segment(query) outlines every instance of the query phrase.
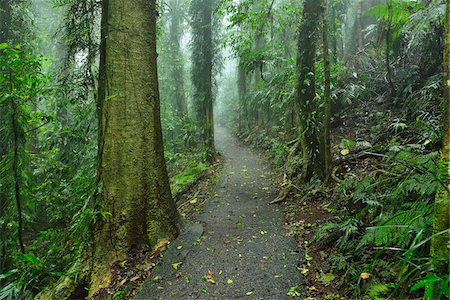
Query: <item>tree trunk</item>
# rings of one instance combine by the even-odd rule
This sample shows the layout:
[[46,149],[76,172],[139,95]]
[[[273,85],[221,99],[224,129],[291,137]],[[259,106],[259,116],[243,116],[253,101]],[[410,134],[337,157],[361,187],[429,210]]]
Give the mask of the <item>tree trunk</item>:
[[102,24],[102,37],[99,90],[98,96],[100,141],[99,142],[99,177],[102,187],[102,192],[99,198],[99,208],[103,218],[98,221],[95,232],[95,245],[90,295],[109,285],[111,278],[110,266],[114,262],[126,258],[130,250],[146,245],[155,247],[176,237],[178,233],[177,224],[178,214],[171,194],[164,156],[160,115],[160,105],[157,75],[156,30],[156,0],[108,0],[103,3]]
[[[439,187],[436,196],[434,208],[433,234],[448,230],[450,226],[449,222],[450,216],[449,206],[450,198],[449,189],[450,191],[450,170],[449,166],[450,160],[450,77],[450,1],[447,0],[447,7],[444,38],[445,42],[444,53],[444,110],[443,121],[444,138],[441,156],[441,171],[440,178],[442,183]],[[448,258],[450,254],[448,248],[450,237],[448,231],[447,233],[434,236],[431,241],[430,253],[433,258]],[[435,268],[445,271],[446,265],[436,265]]]
[[180,44],[182,30],[180,25],[180,21],[183,18],[180,4],[180,0],[172,0],[170,3],[170,14],[169,37],[169,48],[171,52],[171,62],[172,78],[175,84],[173,97],[176,114],[179,119],[184,119],[187,115],[187,106],[184,88],[184,79],[183,75],[184,73],[183,62]]
[[[22,208],[21,190],[19,168],[19,130],[17,105],[14,102],[14,100],[11,100],[11,107],[12,115],[11,113],[12,133],[12,144],[13,152],[12,163],[14,186],[14,196],[16,205],[17,213],[17,219],[18,223],[17,236],[20,249],[22,253],[26,253],[23,238],[23,223]],[[12,93],[12,87],[11,89],[11,95]]]
[[393,8],[393,4],[392,0],[390,0],[388,4],[388,17],[386,35],[386,52],[385,57],[387,72],[387,78],[389,85],[391,89],[391,95],[395,97],[396,91],[396,89],[392,80],[392,70],[391,66],[390,55],[392,40],[392,33],[391,35],[392,28]]
[[198,0],[194,0],[191,4],[193,45],[192,54],[193,65],[192,70],[192,80],[194,87],[194,97],[196,104],[196,109],[197,119],[203,131],[203,144],[207,152],[207,159],[211,161],[214,156],[214,127],[213,104],[212,84],[214,49],[212,34],[212,29],[213,1]]
[[247,90],[247,78],[246,73],[244,68],[241,64],[241,61],[238,66],[238,88],[239,96],[238,94],[239,100],[239,127],[240,132],[244,132],[243,131],[248,129],[248,118],[249,118],[246,98]]
[[318,118],[319,107],[315,98],[316,94],[315,85],[315,70],[316,48],[318,29],[322,14],[323,7],[321,1],[313,0],[306,0],[304,5],[303,18],[300,26],[298,44],[297,71],[298,76],[295,94],[294,105],[297,133],[300,143],[302,153],[303,167],[300,174],[300,178],[304,181],[309,181],[314,173],[323,178],[324,162],[323,154],[320,150],[320,138]]
[[325,179],[328,180],[331,178],[332,169],[331,140],[331,78],[330,63],[329,54],[328,31],[328,0],[323,0],[323,6],[324,10],[323,17],[323,56],[325,76],[324,106],[324,118],[323,125],[324,135],[323,133],[324,138],[323,142],[324,146],[324,159],[325,169],[324,171],[325,175]]

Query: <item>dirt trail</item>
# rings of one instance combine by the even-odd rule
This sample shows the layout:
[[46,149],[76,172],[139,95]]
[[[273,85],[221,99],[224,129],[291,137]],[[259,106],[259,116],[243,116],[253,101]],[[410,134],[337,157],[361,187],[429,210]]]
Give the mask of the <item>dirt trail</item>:
[[269,206],[268,203],[275,197],[271,171],[267,163],[251,150],[238,144],[226,129],[219,127],[216,131],[216,147],[224,157],[224,168],[214,192],[198,218],[199,224],[188,227],[168,251],[161,266],[155,269],[136,299],[234,299],[238,298],[259,299],[287,299],[288,288],[299,283],[299,277],[296,268],[300,255],[295,251],[296,247],[293,237],[289,236],[287,229],[283,227],[283,214],[278,206]]

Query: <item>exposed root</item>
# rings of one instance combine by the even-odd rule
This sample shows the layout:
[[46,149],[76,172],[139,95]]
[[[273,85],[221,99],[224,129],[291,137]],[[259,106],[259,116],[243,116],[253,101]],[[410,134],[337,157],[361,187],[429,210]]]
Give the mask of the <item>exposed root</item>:
[[332,176],[333,180],[334,180],[338,183],[340,184],[344,183],[344,180],[341,179],[337,177],[336,173],[338,169],[337,165],[336,167],[333,168],[331,176]]
[[300,188],[295,185],[291,183],[289,183],[286,188],[281,191],[277,198],[276,198],[268,204],[275,204],[279,203],[284,202],[289,194],[295,189],[300,192],[301,192]]
[[[77,289],[81,286],[86,283],[89,277],[89,270],[86,265],[82,259],[78,259],[72,266],[68,271],[67,274],[61,277],[56,284],[45,289],[37,295],[35,296],[34,300],[56,300],[67,299],[75,295]],[[79,298],[84,298],[81,294]],[[83,288],[82,292],[85,290]]]

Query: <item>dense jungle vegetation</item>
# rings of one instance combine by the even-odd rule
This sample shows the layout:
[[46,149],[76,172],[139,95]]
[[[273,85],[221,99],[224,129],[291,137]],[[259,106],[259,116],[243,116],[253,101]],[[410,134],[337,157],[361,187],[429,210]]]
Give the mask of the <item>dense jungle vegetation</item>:
[[[159,277],[152,274],[190,223],[202,223],[207,237],[209,223],[196,217],[209,202],[228,197],[215,191],[215,185],[244,194],[246,184],[256,184],[270,199],[263,205],[285,213],[279,220],[290,231],[282,237],[296,241],[296,274],[290,276],[289,286],[269,299],[449,299],[450,111],[450,0],[13,0],[0,0],[0,299],[132,299]],[[223,144],[261,154],[274,173],[272,186],[260,182],[270,175],[249,176],[250,163],[242,161],[241,187],[221,179],[235,174],[229,163],[240,160],[216,145]],[[222,270],[205,270],[199,297],[209,299],[208,289],[219,289]],[[189,286],[190,281],[182,262],[170,262],[177,279]],[[224,278],[223,288],[239,290],[236,278]],[[256,289],[240,291],[245,298],[264,299]],[[231,132],[237,141],[235,145],[223,140],[222,128]],[[271,234],[271,228],[259,228],[253,239]],[[239,273],[238,279],[251,285],[254,279]],[[249,203],[260,196],[250,195],[238,201]],[[233,223],[233,229],[245,231],[239,219]],[[221,259],[220,255],[206,247],[207,255]],[[231,218],[230,214],[214,215],[215,220]],[[265,216],[251,212],[255,221]],[[239,236],[236,247],[245,242]],[[273,261],[268,254],[262,261]],[[245,251],[238,258],[246,260]]]

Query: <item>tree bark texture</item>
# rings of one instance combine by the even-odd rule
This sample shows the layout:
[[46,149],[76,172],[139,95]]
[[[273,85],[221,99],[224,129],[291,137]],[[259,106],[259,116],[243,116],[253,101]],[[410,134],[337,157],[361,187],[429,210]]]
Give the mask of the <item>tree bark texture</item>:
[[103,217],[98,223],[96,228],[92,278],[90,294],[108,286],[111,278],[110,267],[113,262],[126,258],[130,250],[145,245],[156,246],[162,242],[173,239],[178,235],[177,222],[178,216],[175,204],[172,198],[164,157],[162,134],[160,118],[160,102],[157,76],[156,29],[156,0],[109,0],[104,2],[102,21],[102,43],[98,105],[100,118],[99,165],[99,178],[102,188],[99,204],[99,208]]

